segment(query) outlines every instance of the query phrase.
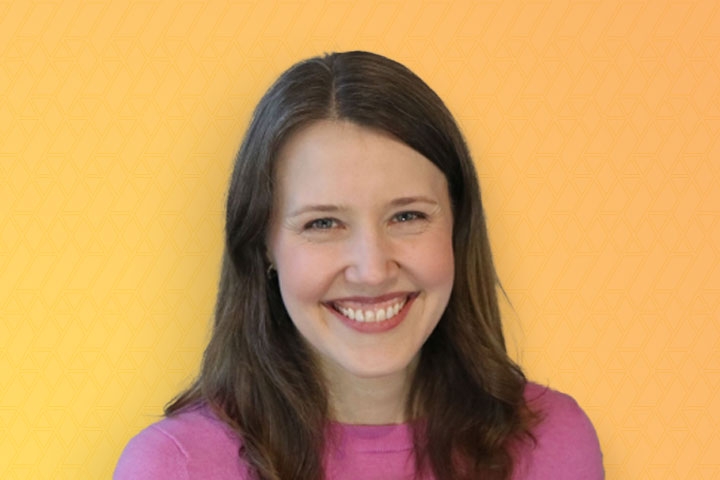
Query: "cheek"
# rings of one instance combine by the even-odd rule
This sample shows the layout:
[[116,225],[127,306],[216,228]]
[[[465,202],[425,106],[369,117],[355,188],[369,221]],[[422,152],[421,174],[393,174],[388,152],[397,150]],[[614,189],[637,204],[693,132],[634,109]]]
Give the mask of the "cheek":
[[302,245],[281,247],[275,250],[275,257],[281,293],[286,306],[291,313],[298,308],[297,302],[308,302],[317,303],[318,300],[322,299],[332,280],[333,263],[333,256],[326,251],[319,251],[311,245]]
[[444,290],[451,291],[454,278],[454,258],[452,242],[449,236],[443,235],[439,235],[438,237],[426,242],[415,251],[412,260],[407,263],[413,270],[415,274],[422,282],[425,286],[438,288]]

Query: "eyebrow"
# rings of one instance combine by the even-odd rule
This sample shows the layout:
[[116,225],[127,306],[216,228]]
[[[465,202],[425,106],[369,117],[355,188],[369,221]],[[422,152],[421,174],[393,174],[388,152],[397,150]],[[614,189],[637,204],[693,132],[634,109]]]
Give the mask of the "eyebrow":
[[405,206],[416,203],[423,203],[435,206],[435,205],[439,205],[437,201],[429,197],[423,196],[414,196],[410,197],[401,197],[394,200],[390,202],[390,206],[398,207],[399,206]]
[[[302,206],[297,209],[290,212],[288,217],[293,218],[310,212],[327,213],[335,213],[349,209],[346,206],[330,204],[310,204]],[[400,197],[392,200],[389,204],[390,207],[401,207],[417,203],[424,203],[433,206],[437,206],[438,202],[430,197],[422,196],[411,196],[409,197]]]
[[346,210],[346,208],[338,205],[326,204],[312,204],[310,205],[306,205],[299,208],[290,212],[288,216],[290,218],[299,216],[306,213],[311,212],[334,213],[339,211]]

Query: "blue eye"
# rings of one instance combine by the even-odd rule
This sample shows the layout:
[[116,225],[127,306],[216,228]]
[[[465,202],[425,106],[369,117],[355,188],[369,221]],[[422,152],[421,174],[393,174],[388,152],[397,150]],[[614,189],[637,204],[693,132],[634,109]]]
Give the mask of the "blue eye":
[[328,229],[332,228],[336,226],[336,220],[329,218],[320,218],[307,223],[305,226],[305,229],[316,229],[321,230]]
[[427,216],[420,212],[412,211],[403,212],[399,213],[394,216],[394,220],[399,223],[403,223],[427,218]]

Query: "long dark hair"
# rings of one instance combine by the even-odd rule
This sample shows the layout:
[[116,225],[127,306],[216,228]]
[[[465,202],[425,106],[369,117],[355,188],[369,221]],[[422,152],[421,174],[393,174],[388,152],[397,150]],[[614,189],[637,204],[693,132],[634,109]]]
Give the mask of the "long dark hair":
[[303,61],[283,73],[260,100],[236,158],[227,198],[226,241],[212,337],[205,352],[201,371],[195,383],[165,408],[168,415],[204,401],[244,439],[240,454],[261,479],[322,479],[323,434],[329,411],[327,391],[322,375],[283,306],[276,277],[267,274],[266,241],[273,200],[273,170],[278,151],[288,136],[313,122],[324,119],[339,119],[387,132],[431,160],[446,176],[453,209],[454,286],[448,306],[434,331],[423,346],[407,400],[407,416],[413,420],[417,471],[430,472],[438,479],[483,478],[509,479],[513,464],[511,451],[516,443],[528,437],[534,417],[523,397],[526,380],[520,368],[507,356],[497,298],[498,279],[494,270],[475,168],[461,132],[441,99],[418,77],[398,62],[368,52],[333,53]]

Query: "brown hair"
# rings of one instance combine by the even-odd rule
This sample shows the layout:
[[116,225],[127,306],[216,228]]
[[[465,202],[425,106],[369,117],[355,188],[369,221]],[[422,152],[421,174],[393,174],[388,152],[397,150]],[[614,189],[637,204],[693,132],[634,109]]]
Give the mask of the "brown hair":
[[333,117],[387,132],[431,160],[446,176],[453,209],[453,244],[455,259],[455,282],[449,303],[438,325],[423,346],[407,400],[408,417],[420,421],[414,430],[417,471],[431,472],[437,479],[484,478],[509,479],[513,465],[511,450],[513,443],[529,437],[534,414],[528,409],[523,396],[526,380],[520,368],[507,356],[496,292],[498,281],[493,264],[475,168],[459,128],[440,98],[417,76],[397,62],[365,51],[330,54],[300,62],[283,73],[260,100],[236,158],[227,197],[226,242],[212,337],[205,352],[201,371],[195,383],[166,407],[168,416],[198,402],[207,402],[244,440],[240,454],[261,479],[322,479],[323,432],[329,409],[324,380],[283,306],[276,277],[267,275],[266,239],[272,208],[274,162],[281,147],[290,134],[315,121]]

